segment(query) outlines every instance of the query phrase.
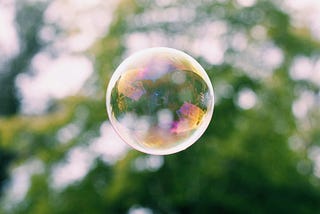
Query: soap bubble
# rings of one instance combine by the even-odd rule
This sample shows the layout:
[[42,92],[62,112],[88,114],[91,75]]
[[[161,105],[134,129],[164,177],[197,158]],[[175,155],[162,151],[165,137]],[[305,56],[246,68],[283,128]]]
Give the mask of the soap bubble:
[[148,154],[163,155],[175,153],[185,149],[193,144],[202,135],[209,124],[212,116],[214,104],[214,95],[212,86],[209,78],[204,70],[198,62],[188,55],[180,51],[169,48],[160,47],[147,49],[136,53],[124,60],[116,70],[110,80],[107,91],[106,99],[106,103],[109,119],[112,125],[121,138],[128,144],[137,150]]

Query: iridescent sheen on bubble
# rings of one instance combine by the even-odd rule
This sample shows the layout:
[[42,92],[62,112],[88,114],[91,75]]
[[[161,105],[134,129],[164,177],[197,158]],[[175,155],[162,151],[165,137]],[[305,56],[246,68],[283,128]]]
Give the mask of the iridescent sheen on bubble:
[[207,127],[212,117],[214,102],[214,96],[211,82],[203,68],[190,56],[180,51],[174,49],[161,47],[148,49],[139,52],[131,56],[122,62],[113,75],[108,86],[106,99],[107,110],[110,122],[114,128],[124,141],[134,148],[145,153],[162,155],[178,152],[192,145],[203,133]]

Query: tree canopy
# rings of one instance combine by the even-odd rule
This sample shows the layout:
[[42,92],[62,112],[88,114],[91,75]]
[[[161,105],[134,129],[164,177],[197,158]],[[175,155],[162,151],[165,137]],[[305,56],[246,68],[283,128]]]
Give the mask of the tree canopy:
[[[19,53],[0,63],[0,187],[5,189],[1,197],[0,212],[7,213],[316,213],[320,212],[320,133],[320,79],[320,37],[313,33],[312,28],[296,22],[296,12],[285,4],[290,1],[244,0],[187,1],[177,0],[123,0],[101,3],[101,10],[112,10],[111,21],[89,47],[78,51],[70,50],[69,54],[85,56],[93,62],[93,71],[77,94],[66,96],[49,98],[43,111],[36,113],[25,113],[23,109],[25,104],[19,79],[38,75],[32,62],[38,56],[44,53],[53,58],[57,57],[67,45],[59,41],[81,30],[79,23],[62,24],[47,15],[57,1],[63,4],[64,0],[49,1],[15,1],[15,24],[19,41]],[[124,146],[112,130],[108,121],[105,106],[106,87],[113,72],[125,57],[137,50],[154,46],[166,46],[183,50],[197,59],[207,72],[213,84],[216,99],[213,118],[204,135],[191,147],[179,153],[166,156],[156,156],[144,154]],[[15,182],[22,180],[27,187],[19,201],[12,192]],[[49,30],[53,35],[49,41],[40,36]],[[67,176],[78,177],[70,182],[62,183]],[[28,172],[28,178],[22,177],[21,171]],[[81,21],[91,20],[90,16]]]

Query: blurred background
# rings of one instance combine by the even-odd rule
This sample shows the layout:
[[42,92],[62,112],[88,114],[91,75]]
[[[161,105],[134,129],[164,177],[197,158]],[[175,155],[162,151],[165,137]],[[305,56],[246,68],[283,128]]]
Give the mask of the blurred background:
[[[320,213],[320,1],[316,0],[187,0],[0,0],[0,213],[118,213],[141,214],[164,213]],[[216,102],[213,118],[206,132],[193,146],[177,154],[165,156],[153,156],[134,151],[119,139],[108,122],[105,106],[105,92],[110,76],[124,58],[136,51],[153,46],[166,46],[183,50],[198,60],[208,73],[215,89]]]

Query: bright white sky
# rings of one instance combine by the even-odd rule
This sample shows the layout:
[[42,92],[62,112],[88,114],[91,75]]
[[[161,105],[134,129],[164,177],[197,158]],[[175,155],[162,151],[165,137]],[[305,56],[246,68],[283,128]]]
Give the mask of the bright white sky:
[[[46,41],[53,41],[53,45],[48,48],[60,54],[53,58],[47,51],[48,49],[38,53],[31,61],[31,66],[35,72],[32,76],[26,73],[19,75],[16,81],[17,87],[21,90],[23,107],[22,112],[28,114],[40,114],[46,110],[48,101],[53,98],[62,98],[79,92],[84,83],[94,71],[92,61],[83,52],[91,46],[96,40],[107,32],[117,0],[113,1],[95,0],[82,0],[80,4],[78,0],[54,0],[45,13],[45,19],[48,24],[52,23],[57,24],[67,32],[73,32],[60,37],[56,37],[52,28],[48,26],[44,26],[40,33],[40,38]],[[69,151],[66,162],[58,163],[52,173],[52,185],[57,188],[62,187],[85,176],[90,167],[92,162],[97,156],[101,156],[104,161],[112,163],[124,155],[128,149],[127,147],[112,129],[109,123],[101,123],[100,137],[92,142],[89,147],[76,147]],[[1,0],[0,5],[0,64],[2,59],[8,59],[18,53],[19,49],[17,34],[14,25],[15,9],[13,0]],[[41,160],[30,160],[12,170],[11,175],[13,179],[7,190],[4,202],[8,209],[18,201],[22,200],[28,189],[31,175],[36,173],[40,173],[43,168]],[[76,126],[69,125],[68,127],[62,127],[58,134],[57,139],[62,142],[68,138],[74,137],[73,133],[78,131]],[[110,139],[110,135],[113,142],[107,143],[106,139]]]
[[[93,66],[91,60],[83,54],[83,51],[90,47],[99,37],[106,33],[109,24],[112,18],[112,13],[117,1],[89,0],[83,0],[80,5],[78,0],[54,0],[45,13],[45,19],[48,24],[53,23],[57,24],[68,32],[74,32],[62,37],[55,37],[53,30],[49,26],[45,26],[41,31],[40,36],[44,41],[54,41],[50,48],[54,50],[58,50],[60,54],[54,58],[50,56],[47,52],[39,52],[32,61],[32,66],[37,74],[33,76],[22,74],[17,80],[17,85],[23,96],[23,112],[29,114],[38,114],[43,112],[46,108],[47,101],[52,98],[60,98],[77,93],[81,88],[85,81],[93,73]],[[282,7],[291,13],[293,18],[293,25],[299,27],[308,26],[315,38],[320,39],[320,1],[316,0],[306,0],[302,1],[292,0],[283,1]],[[14,23],[15,10],[13,0],[4,0],[0,2],[0,52],[2,60],[7,59],[17,53],[19,49]],[[201,55],[213,64],[219,64],[223,62],[223,55],[226,47],[219,39],[219,35],[227,30],[224,22],[213,22],[216,36],[211,36],[212,32],[207,32],[210,36],[204,36],[199,40],[195,40],[191,51],[196,55]],[[300,56],[291,70],[292,77],[296,79],[301,77],[315,81],[320,84],[320,73],[316,72],[319,68],[320,62],[314,65],[306,59],[302,61]],[[163,45],[159,35],[145,35],[137,33],[128,37],[127,43],[130,52],[151,46]],[[263,58],[272,60],[269,64],[278,65],[282,60],[282,53],[275,47],[270,46],[269,51],[264,51]],[[247,47],[246,37],[240,33],[234,37],[234,48],[241,50]],[[256,0],[236,0],[239,5],[245,7],[250,6],[256,2]],[[207,47],[208,43],[212,44],[216,47],[213,53]],[[310,69],[299,69],[305,64],[311,64]],[[266,50],[269,47],[262,47]],[[258,50],[254,46],[253,50]],[[213,26],[207,26],[208,29]],[[250,70],[247,65],[246,69]]]
[[[45,20],[47,24],[57,24],[66,32],[71,32],[59,37],[54,35],[54,30],[48,25],[43,27],[40,33],[40,38],[45,41],[53,41],[52,45],[42,52],[38,53],[31,62],[35,75],[21,74],[17,79],[17,87],[21,90],[23,107],[22,112],[28,114],[40,114],[46,109],[47,101],[53,98],[62,98],[77,93],[93,71],[92,61],[82,52],[89,48],[98,38],[105,34],[111,21],[114,7],[115,8],[117,1],[89,0],[84,0],[80,3],[76,0],[55,0],[45,12]],[[0,2],[0,60],[7,59],[18,53],[19,49],[17,34],[14,25],[15,9],[13,0],[5,0]],[[53,57],[48,53],[48,49],[53,50],[59,53],[57,56]]]

